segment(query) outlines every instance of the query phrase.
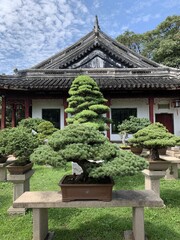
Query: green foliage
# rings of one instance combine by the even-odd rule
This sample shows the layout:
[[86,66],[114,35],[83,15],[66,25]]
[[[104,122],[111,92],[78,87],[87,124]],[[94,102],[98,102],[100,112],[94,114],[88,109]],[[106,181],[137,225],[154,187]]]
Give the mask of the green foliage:
[[30,159],[31,161],[40,165],[50,165],[54,167],[65,167],[65,164],[63,160],[59,154],[57,153],[59,152],[53,151],[53,149],[48,145],[41,145],[31,154]]
[[30,133],[33,129],[34,130],[37,132],[38,128],[38,125],[46,120],[38,118],[27,118],[22,120],[21,120],[18,125],[19,126],[25,127],[30,130]]
[[32,135],[26,127],[19,126],[8,130],[8,136],[7,134],[8,140],[6,147],[6,153],[14,155],[17,159],[18,164],[19,163],[22,163],[26,162],[30,160],[30,156],[34,150],[34,149],[38,147],[38,140],[36,136]]
[[[44,154],[41,146],[37,149],[35,151],[32,158],[35,161],[41,161],[43,155],[45,163],[47,161],[52,163],[52,165],[56,165],[57,163],[62,164],[62,161],[67,162],[76,162],[82,167],[84,180],[89,176],[95,178],[107,176],[121,175],[122,176],[129,174],[133,174],[140,170],[144,169],[146,165],[146,160],[135,155],[131,153],[124,152],[123,150],[120,151],[117,145],[113,144],[100,132],[93,127],[89,126],[85,124],[73,124],[65,127],[64,129],[54,132],[49,139],[48,144],[48,155]],[[55,158],[55,152],[57,152],[59,156],[56,160]],[[55,164],[52,162],[55,161]],[[105,166],[108,164],[108,167]]]
[[179,32],[180,26],[180,16],[173,15],[168,17],[152,31],[145,32],[144,34],[135,34],[137,33],[127,31],[121,35],[117,37],[117,40],[130,48],[136,52],[157,62],[168,66],[173,67],[179,68],[180,64],[180,30]]
[[169,146],[175,146],[176,144],[176,142],[174,138],[174,135],[169,132],[168,131],[161,123],[154,123],[140,130],[132,136],[134,137],[130,139],[129,140],[130,143],[134,143],[141,146],[148,148],[157,147],[157,148],[161,148]]
[[48,121],[44,121],[40,123],[37,128],[38,135],[38,139],[42,142],[46,139],[54,132],[58,130],[59,129],[56,129],[52,123]]
[[119,132],[126,131],[124,132],[129,133],[133,134],[140,130],[141,129],[142,129],[150,124],[150,121],[146,118],[138,118],[134,116],[130,116],[129,119],[125,119],[119,126],[118,124],[118,128]]
[[[140,130],[133,135],[134,136],[127,141],[130,143],[135,144],[152,150],[152,160],[153,158],[155,160],[159,158],[158,152],[157,150],[161,148],[168,147],[177,145],[176,144],[176,139],[174,135],[169,132],[168,131],[161,123],[154,123]],[[155,155],[154,157],[153,155],[154,153]]]
[[5,129],[0,130],[0,158],[2,157],[6,157],[7,153],[6,152],[6,145],[8,144],[9,138],[8,140],[8,135],[9,129],[7,128]]
[[68,107],[65,111],[71,115],[70,117],[66,119],[67,123],[70,124],[77,123],[75,124],[82,123],[87,123],[92,125],[97,129],[101,131],[103,131],[107,129],[107,125],[105,124],[109,123],[109,119],[105,117],[102,116],[109,111],[109,107],[105,105],[104,105],[107,101],[103,96],[99,89],[99,88],[96,83],[91,77],[84,75],[76,77],[73,82],[69,91],[69,93],[70,97],[67,99],[68,103]]

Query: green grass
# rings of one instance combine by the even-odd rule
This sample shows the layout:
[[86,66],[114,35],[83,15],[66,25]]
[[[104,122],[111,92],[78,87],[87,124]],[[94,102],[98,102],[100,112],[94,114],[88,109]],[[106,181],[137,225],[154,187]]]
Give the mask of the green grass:
[[[77,209],[49,209],[49,228],[51,231],[55,231],[55,240],[123,240],[123,230],[132,229],[131,212],[131,208],[125,208],[81,209]],[[180,180],[167,180],[161,179],[161,196],[165,203],[166,207],[164,208],[145,208],[145,229],[149,240],[180,240]],[[13,189],[12,183],[4,182],[0,182],[0,240],[32,240],[32,212],[30,209],[25,216],[10,216],[7,214],[7,210],[12,204],[12,193]],[[34,191],[59,190],[58,183],[60,179],[67,171],[45,167],[46,166],[34,166],[35,172],[31,179],[31,190]],[[115,181],[116,182],[115,189],[144,189],[144,176],[140,173],[137,175],[132,177],[116,178]],[[71,172],[70,166],[67,172]]]

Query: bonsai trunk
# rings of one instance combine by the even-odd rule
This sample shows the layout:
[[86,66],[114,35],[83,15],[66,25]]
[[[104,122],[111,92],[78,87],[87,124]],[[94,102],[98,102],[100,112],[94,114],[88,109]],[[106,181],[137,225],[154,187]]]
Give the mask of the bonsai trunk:
[[[86,182],[86,181],[88,178],[89,174],[87,170],[87,163],[88,165],[87,161],[74,161],[82,168],[83,172],[84,173],[82,173],[78,176],[77,181],[79,181]],[[76,180],[75,181],[76,183]]]
[[159,160],[159,155],[158,148],[151,148],[150,151],[150,159],[156,161],[154,160]]

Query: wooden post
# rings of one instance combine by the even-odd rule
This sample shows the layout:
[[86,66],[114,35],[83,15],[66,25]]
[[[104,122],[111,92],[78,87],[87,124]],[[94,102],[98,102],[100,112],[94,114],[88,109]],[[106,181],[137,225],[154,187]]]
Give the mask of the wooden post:
[[149,119],[151,123],[154,123],[154,98],[153,97],[149,97],[148,99],[149,107]]
[[6,97],[4,96],[2,96],[2,105],[1,120],[1,129],[4,129],[6,126]]
[[[107,136],[110,141],[110,125],[108,122],[107,126],[108,124],[109,130],[107,130]],[[111,104],[111,100],[109,97],[107,104],[107,105],[110,109]],[[110,110],[106,113],[106,117],[110,119]]]
[[25,118],[29,118],[30,116],[29,111],[30,101],[29,103],[29,98],[25,98]]
[[66,112],[65,111],[66,107],[67,109],[68,104],[67,103],[67,99],[65,98],[63,98],[64,114],[64,128],[67,124],[66,119],[68,116]]
[[16,125],[16,105],[14,104],[11,105],[12,109],[12,127],[15,127]]

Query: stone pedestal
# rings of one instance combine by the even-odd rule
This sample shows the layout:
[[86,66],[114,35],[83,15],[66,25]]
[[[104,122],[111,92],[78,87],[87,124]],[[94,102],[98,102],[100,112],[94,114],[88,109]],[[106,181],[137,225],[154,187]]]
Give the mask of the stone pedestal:
[[160,179],[164,177],[166,173],[165,171],[151,171],[147,169],[146,169],[141,172],[144,174],[145,178],[145,190],[153,190],[159,197],[160,195]]
[[[13,175],[9,174],[7,177],[7,180],[13,183],[13,202],[20,196],[25,192],[30,190],[30,179],[34,172],[34,170],[31,170],[27,172],[28,173],[17,175]],[[25,214],[26,210],[25,208],[15,208],[11,207],[8,209],[8,213],[11,214]]]
[[6,167],[9,163],[10,162],[6,162],[4,163],[0,163],[0,181],[6,181],[7,179],[7,171]]
[[165,179],[178,179],[178,163],[172,162],[170,166],[166,171]]

